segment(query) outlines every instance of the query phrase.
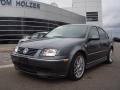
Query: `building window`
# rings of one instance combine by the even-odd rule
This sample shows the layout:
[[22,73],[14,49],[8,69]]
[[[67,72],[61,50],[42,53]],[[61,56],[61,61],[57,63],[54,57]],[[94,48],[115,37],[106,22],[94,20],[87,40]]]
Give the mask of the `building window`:
[[86,15],[88,23],[90,21],[98,21],[98,12],[87,12]]

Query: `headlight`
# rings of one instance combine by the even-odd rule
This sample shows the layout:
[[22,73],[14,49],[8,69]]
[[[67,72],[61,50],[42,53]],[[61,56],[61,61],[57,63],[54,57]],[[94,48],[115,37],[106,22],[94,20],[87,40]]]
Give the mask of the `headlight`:
[[43,49],[41,55],[44,56],[55,56],[57,54],[57,50],[55,49]]
[[15,53],[17,53],[19,48],[20,47],[16,46],[15,51]]

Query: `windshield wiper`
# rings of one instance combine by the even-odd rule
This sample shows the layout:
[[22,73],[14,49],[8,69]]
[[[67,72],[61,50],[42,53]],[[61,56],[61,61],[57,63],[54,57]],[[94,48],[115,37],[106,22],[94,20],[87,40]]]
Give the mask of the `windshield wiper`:
[[53,38],[65,38],[62,36],[53,36]]

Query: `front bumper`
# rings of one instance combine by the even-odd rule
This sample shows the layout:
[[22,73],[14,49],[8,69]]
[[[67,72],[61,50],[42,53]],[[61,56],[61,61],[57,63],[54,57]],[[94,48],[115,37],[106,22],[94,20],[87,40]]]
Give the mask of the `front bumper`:
[[63,59],[63,57],[60,57],[56,59],[57,58],[53,59],[55,58],[51,59],[43,59],[45,58],[39,59],[35,58],[21,55],[16,54],[12,54],[11,57],[16,69],[30,74],[38,75],[44,77],[61,77],[59,76],[65,77],[67,75],[68,69],[69,60],[67,59]]

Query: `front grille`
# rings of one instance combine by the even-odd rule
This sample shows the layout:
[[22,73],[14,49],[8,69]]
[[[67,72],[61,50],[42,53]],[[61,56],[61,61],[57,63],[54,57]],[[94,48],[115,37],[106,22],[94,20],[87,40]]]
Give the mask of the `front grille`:
[[29,55],[29,56],[33,56],[37,53],[38,49],[28,48],[27,47],[28,50],[25,54],[24,52],[25,48],[21,47],[19,47],[18,52],[18,54]]

